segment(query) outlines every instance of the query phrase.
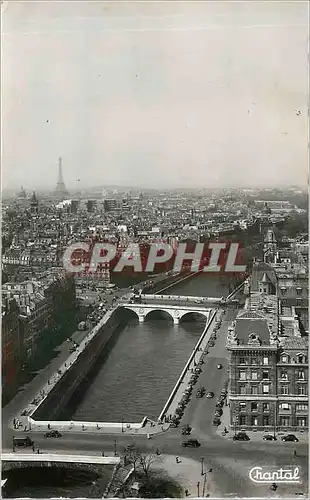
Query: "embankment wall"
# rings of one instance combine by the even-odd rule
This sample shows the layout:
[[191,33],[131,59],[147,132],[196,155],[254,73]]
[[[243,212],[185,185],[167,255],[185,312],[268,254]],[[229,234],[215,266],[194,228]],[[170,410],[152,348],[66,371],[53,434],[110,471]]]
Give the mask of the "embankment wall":
[[116,331],[121,325],[123,321],[123,316],[119,311],[115,311],[103,326],[97,334],[90,342],[80,354],[78,358],[61,378],[54,388],[38,408],[31,416],[35,420],[51,420],[56,419],[91,368],[104,348],[108,348],[108,344],[111,342]]

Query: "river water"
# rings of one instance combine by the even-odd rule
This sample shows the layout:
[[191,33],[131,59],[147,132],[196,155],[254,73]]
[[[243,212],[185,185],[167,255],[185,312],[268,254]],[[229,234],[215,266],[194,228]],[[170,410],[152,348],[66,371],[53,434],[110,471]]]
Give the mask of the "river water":
[[[127,324],[118,337],[113,348],[108,355],[93,381],[89,383],[86,391],[80,398],[78,393],[74,398],[75,402],[70,416],[71,420],[87,421],[126,422],[139,422],[146,416],[152,419],[157,419],[195,344],[198,340],[207,322],[199,316],[195,317],[187,316],[187,320],[175,326],[169,317],[165,318],[161,312],[153,312],[144,323],[139,324],[135,316],[129,317]],[[220,297],[228,294],[227,286],[220,284],[218,278],[201,274],[172,287],[166,293],[181,295]]]

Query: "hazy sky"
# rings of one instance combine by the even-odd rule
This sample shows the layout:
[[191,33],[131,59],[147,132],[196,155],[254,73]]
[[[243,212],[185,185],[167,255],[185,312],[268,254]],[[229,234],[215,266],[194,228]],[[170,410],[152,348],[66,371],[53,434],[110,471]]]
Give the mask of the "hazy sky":
[[308,2],[166,2],[162,3],[24,2],[12,2],[4,8],[3,20],[2,70],[3,187],[54,188],[57,178],[57,158],[62,155],[65,182],[69,188],[112,184],[153,187],[180,187],[261,186],[294,184],[305,185],[307,177],[307,80]]

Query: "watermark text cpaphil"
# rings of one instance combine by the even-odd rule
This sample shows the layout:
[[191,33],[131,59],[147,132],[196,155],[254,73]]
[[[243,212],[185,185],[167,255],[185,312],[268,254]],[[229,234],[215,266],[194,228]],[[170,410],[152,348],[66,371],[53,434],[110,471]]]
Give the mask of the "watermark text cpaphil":
[[114,244],[103,242],[99,242],[92,245],[85,242],[77,242],[68,246],[63,255],[63,264],[66,270],[72,273],[89,272],[95,272],[102,266],[109,265],[111,270],[115,272],[121,272],[126,268],[131,268],[135,273],[144,272],[156,272],[156,267],[172,261],[172,272],[181,272],[185,264],[189,267],[192,272],[201,271],[205,273],[244,273],[247,267],[240,262],[240,248],[239,243],[211,242],[207,244],[203,243],[197,243],[189,251],[187,243],[180,243],[176,248],[166,243],[151,243],[145,252],[145,246],[138,243],[131,243],[125,248],[121,250]]

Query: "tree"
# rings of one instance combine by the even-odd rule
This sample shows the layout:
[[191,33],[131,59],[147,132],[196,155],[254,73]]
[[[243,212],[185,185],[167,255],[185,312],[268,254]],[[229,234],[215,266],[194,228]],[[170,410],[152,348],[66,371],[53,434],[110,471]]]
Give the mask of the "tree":
[[149,477],[149,473],[152,466],[155,462],[159,460],[158,456],[157,456],[153,454],[145,454],[140,456],[139,463],[147,479]]
[[136,471],[136,467],[139,462],[141,458],[141,452],[137,449],[135,445],[133,444],[134,445],[129,445],[125,448],[124,453],[125,459],[127,463],[132,463],[134,470],[135,471]]

